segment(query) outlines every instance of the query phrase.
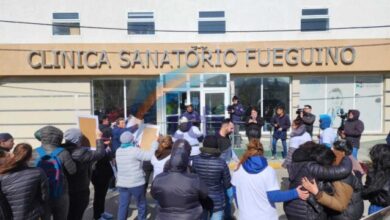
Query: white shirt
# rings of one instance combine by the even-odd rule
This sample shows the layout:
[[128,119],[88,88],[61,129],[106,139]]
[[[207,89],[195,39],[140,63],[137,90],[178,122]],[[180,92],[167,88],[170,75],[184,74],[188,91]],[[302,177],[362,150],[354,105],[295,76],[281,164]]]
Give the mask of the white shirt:
[[168,156],[161,160],[158,160],[155,155],[153,155],[151,161],[152,166],[153,164],[153,180],[158,174],[162,173],[166,162],[170,159],[171,155]]
[[239,216],[238,219],[243,220],[251,220],[258,219],[277,220],[278,216],[275,206],[268,201],[267,191],[272,191],[280,189],[275,170],[268,165],[264,170],[257,174],[248,174],[241,165],[240,168],[236,171],[233,174],[231,183],[236,187],[236,195],[237,199],[238,211]]
[[290,139],[290,143],[289,147],[295,148],[295,149],[299,148],[299,146],[309,141],[312,141],[312,139],[309,133],[306,132],[300,136],[295,136],[291,138]]
[[336,131],[332,128],[331,127],[327,128],[321,132],[319,142],[321,144],[329,144],[331,148],[332,146],[335,141],[337,137]]

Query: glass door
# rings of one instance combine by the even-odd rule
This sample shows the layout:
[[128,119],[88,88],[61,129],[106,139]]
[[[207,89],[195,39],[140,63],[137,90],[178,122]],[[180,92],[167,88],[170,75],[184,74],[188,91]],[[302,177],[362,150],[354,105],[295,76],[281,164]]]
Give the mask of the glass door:
[[227,117],[227,113],[226,109],[229,101],[228,92],[226,91],[204,91],[203,94],[203,103],[201,103],[203,108],[203,130],[206,135],[213,135],[217,133],[220,129],[222,120]]
[[174,134],[178,127],[179,118],[181,114],[185,111],[186,92],[179,92],[174,91],[176,92],[166,92],[165,95],[165,116],[166,116],[165,120],[166,124],[167,134],[172,135]]

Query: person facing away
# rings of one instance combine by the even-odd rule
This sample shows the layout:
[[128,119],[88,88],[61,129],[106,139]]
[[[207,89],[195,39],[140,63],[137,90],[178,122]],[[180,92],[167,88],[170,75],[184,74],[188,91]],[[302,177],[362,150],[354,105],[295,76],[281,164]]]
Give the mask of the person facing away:
[[199,138],[203,137],[203,135],[199,128],[193,125],[186,117],[182,117],[179,122],[179,128],[175,133],[173,136],[173,141],[175,141],[179,139],[183,139],[187,141],[191,145],[192,149],[191,152],[191,156],[194,156],[199,154],[200,153],[199,148]]
[[187,118],[189,122],[190,122],[195,126],[199,127],[201,121],[199,113],[194,110],[193,107],[192,103],[186,103],[186,110],[180,117],[180,118],[185,117]]
[[160,138],[158,142],[158,148],[152,157],[151,162],[151,163],[153,167],[153,179],[159,174],[163,172],[164,171],[164,167],[166,163],[170,158],[171,156],[171,152],[173,144],[173,141],[171,136],[167,135]]
[[320,118],[319,120],[321,132],[319,135],[319,143],[324,145],[330,148],[332,147],[337,138],[337,134],[336,131],[330,126],[332,125],[331,116],[326,114],[322,114],[318,117]]
[[128,207],[130,203],[132,195],[136,198],[137,203],[138,215],[138,220],[146,220],[146,212],[147,210],[145,192],[145,175],[142,169],[142,161],[150,161],[155,150],[154,148],[148,151],[143,150],[134,144],[134,136],[128,131],[126,131],[121,134],[120,138],[121,144],[116,153],[116,159],[118,170],[117,176],[118,176],[116,185],[119,189],[119,199],[118,216],[118,220],[123,220],[127,219],[128,211]]
[[82,146],[83,138],[85,138],[81,132],[81,130],[77,128],[72,128],[65,131],[64,135],[65,143],[61,146],[69,152],[72,158],[76,164],[77,170],[75,174],[71,175],[66,174],[68,180],[69,186],[69,207],[68,220],[82,220],[83,214],[89,203],[89,199],[90,191],[89,189],[92,170],[92,163],[97,161],[104,157],[105,153],[104,145],[101,139],[102,133],[99,131],[97,131],[96,150],[91,150],[90,147]]
[[304,124],[302,118],[298,117],[293,121],[292,126],[292,130],[290,136],[290,142],[288,150],[287,156],[282,165],[284,168],[288,169],[289,165],[290,165],[292,160],[292,156],[295,150],[299,148],[299,146],[307,142],[312,140],[311,136],[310,135],[306,130],[305,124]]
[[372,164],[368,172],[362,195],[365,200],[369,200],[370,204],[368,214],[371,214],[381,210],[386,207],[390,205],[390,145],[384,144],[377,144],[371,149],[369,154]]
[[156,176],[152,184],[151,193],[152,197],[159,203],[158,211],[156,216],[156,220],[170,220],[174,219],[187,220],[200,220],[203,212],[202,203],[208,199],[208,190],[206,185],[197,174],[189,173],[188,170],[189,159],[191,152],[191,147],[187,141],[181,139],[174,142],[170,160],[168,161],[164,172]]
[[274,220],[278,219],[277,211],[274,203],[288,201],[294,199],[307,199],[309,194],[301,189],[301,185],[295,188],[287,191],[281,191],[280,188],[275,170],[269,166],[266,159],[263,155],[264,151],[262,144],[256,139],[252,139],[248,145],[246,150],[233,174],[232,181],[232,185],[234,186],[238,211],[238,218],[241,220],[248,220],[257,219],[261,216],[262,219],[267,219]]
[[118,118],[115,123],[112,130],[112,150],[115,156],[116,149],[117,150],[120,146],[121,145],[120,138],[121,134],[127,131],[133,131],[132,128],[126,128],[126,122],[124,118]]
[[9,154],[14,145],[14,140],[11,134],[7,133],[0,133],[0,166],[8,155],[9,157]]
[[255,107],[251,108],[250,114],[246,120],[246,134],[248,138],[249,139],[256,138],[260,140],[261,136],[261,132],[262,128],[264,125],[264,120],[259,114],[259,112]]
[[[362,184],[356,175],[354,170],[346,178],[328,183],[326,182],[319,182],[322,184],[318,186],[316,180],[310,180],[306,177],[302,179],[302,184],[310,193],[314,195],[318,203],[326,207],[325,212],[328,220],[357,220],[361,218],[364,210],[364,204],[361,196]],[[318,158],[318,162],[325,167],[329,167],[333,165],[338,165],[344,157],[348,157],[352,152],[352,146],[346,141],[335,141],[332,150],[329,148],[323,150],[322,153]]]
[[361,136],[364,130],[364,124],[360,119],[359,121],[360,112],[357,110],[352,109],[348,111],[348,117],[344,125],[343,135],[344,134],[345,135],[345,139],[351,142],[353,146],[353,152],[352,154],[355,159],[357,159],[358,151],[360,146],[360,142]]
[[4,163],[0,168],[0,174],[1,190],[7,200],[12,211],[13,220],[27,220],[25,219],[33,220],[44,219],[45,206],[49,199],[49,191],[48,180],[45,173],[39,168],[28,167],[28,162],[32,156],[32,149],[31,145],[24,143],[16,145],[16,146],[13,152],[13,156],[7,157]]
[[277,153],[276,145],[279,138],[282,142],[283,150],[282,154],[283,160],[287,155],[287,145],[286,141],[287,137],[287,131],[290,127],[291,126],[289,116],[285,114],[285,109],[283,106],[280,106],[276,107],[276,113],[271,119],[271,125],[274,129],[273,133],[272,148],[272,159],[276,159]]
[[41,146],[33,150],[30,166],[38,166],[41,164],[46,163],[46,158],[52,158],[49,160],[60,165],[58,171],[57,169],[59,175],[58,179],[53,177],[50,172],[46,172],[47,178],[55,184],[51,186],[51,193],[47,208],[45,219],[49,219],[52,215],[54,220],[66,220],[67,218],[69,207],[69,193],[68,182],[65,173],[72,175],[76,173],[77,169],[76,165],[68,151],[61,147],[63,136],[63,132],[59,129],[53,126],[46,126],[35,132],[35,136],[39,138],[41,142]]
[[311,113],[312,111],[312,107],[309,105],[304,105],[303,111],[300,113],[300,117],[303,121],[305,125],[307,133],[308,132],[312,137],[313,131],[313,125],[315,121],[316,117],[315,115]]
[[209,213],[207,210],[203,215],[203,219],[206,220],[211,216],[210,220],[222,220],[225,204],[225,193],[231,186],[231,178],[229,169],[225,161],[220,156],[221,153],[218,147],[218,142],[216,136],[206,136],[203,142],[203,146],[204,147],[200,148],[201,154],[194,157],[192,163],[192,172],[197,173],[203,182],[205,182],[208,188],[208,195],[212,200],[214,205],[213,210]]

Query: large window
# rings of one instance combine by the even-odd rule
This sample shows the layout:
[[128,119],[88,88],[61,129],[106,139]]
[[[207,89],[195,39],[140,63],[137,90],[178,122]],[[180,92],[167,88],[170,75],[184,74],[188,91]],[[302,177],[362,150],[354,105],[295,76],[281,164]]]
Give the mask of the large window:
[[328,9],[324,8],[320,8],[322,9],[304,9],[302,10],[301,29],[302,32],[313,31],[325,31],[329,30],[329,22]]
[[53,13],[53,35],[80,35],[80,25],[79,14],[77,13]]
[[152,35],[150,34],[155,34],[155,27],[154,16],[153,12],[129,12],[128,15],[128,34],[131,35],[139,35],[143,34],[143,35],[147,34]]
[[[333,127],[338,127],[342,121],[339,116],[341,108],[345,113],[350,109],[356,109],[360,111],[360,119],[365,123],[365,131],[377,132],[382,130],[382,82],[383,80],[381,75],[359,76],[348,75],[350,76],[305,76],[300,79],[300,107],[306,104],[312,105],[314,114],[318,115],[325,113],[331,115],[333,122]],[[315,125],[318,126],[318,119]]]
[[[280,106],[284,106],[287,114],[289,114],[290,104],[290,91],[289,93],[290,77],[267,77],[245,76],[233,76],[232,79],[234,82],[234,87],[235,95],[237,95],[247,111],[246,115],[250,114],[248,110],[251,107],[256,107],[260,112],[262,117],[268,122],[274,114],[275,107]],[[268,130],[267,126],[264,126],[264,130]]]
[[145,123],[149,123],[156,124],[156,78],[133,78],[135,79],[123,80],[94,80],[93,83],[94,105],[94,113],[99,116],[108,115],[111,122],[115,121],[119,117],[125,117],[130,115],[130,114],[144,120]]
[[199,34],[215,34],[224,33],[226,32],[226,28],[225,15],[224,11],[201,11],[200,13],[199,11],[198,31]]

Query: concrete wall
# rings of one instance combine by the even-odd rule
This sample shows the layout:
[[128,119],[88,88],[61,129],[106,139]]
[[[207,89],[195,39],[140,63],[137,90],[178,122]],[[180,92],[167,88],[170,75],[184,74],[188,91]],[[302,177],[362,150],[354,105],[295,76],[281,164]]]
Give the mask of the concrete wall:
[[168,33],[158,32],[154,35],[145,35],[131,36],[127,34],[127,12],[154,12],[155,28],[162,30],[198,30],[198,11],[225,11],[226,30],[263,30],[286,29],[300,29],[301,11],[306,8],[329,8],[330,28],[340,27],[357,26],[390,25],[390,19],[388,13],[390,6],[388,0],[354,0],[332,1],[320,0],[316,1],[308,0],[242,0],[238,1],[234,0],[166,0],[162,1],[148,0],[139,1],[133,0],[121,1],[88,0],[80,1],[74,0],[56,1],[37,0],[33,2],[29,0],[1,0],[0,5],[0,20],[12,20],[45,23],[52,24],[52,12],[79,12],[80,25],[120,28],[125,30],[113,30],[81,29],[81,35],[73,36],[52,36],[52,26],[0,23],[0,30],[4,33],[0,37],[0,43],[99,43],[182,42],[213,42],[291,40],[336,39],[384,38],[390,36],[390,28],[345,30],[333,30],[322,32],[299,32],[241,33],[211,34],[185,33]]

